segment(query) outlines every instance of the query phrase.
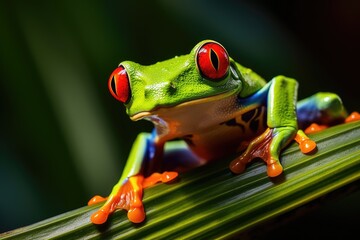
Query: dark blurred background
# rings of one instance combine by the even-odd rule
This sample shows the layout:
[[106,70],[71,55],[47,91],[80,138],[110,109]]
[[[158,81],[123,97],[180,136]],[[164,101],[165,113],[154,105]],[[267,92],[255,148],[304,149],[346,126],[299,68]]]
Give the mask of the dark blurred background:
[[[222,43],[234,59],[268,79],[280,74],[295,78],[300,82],[299,98],[305,97],[319,91],[333,91],[342,96],[344,103],[349,110],[360,110],[359,101],[358,77],[360,49],[360,2],[355,0],[330,1],[290,1],[280,0],[232,1],[190,0],[168,1],[164,0],[148,1],[95,0],[81,1],[0,0],[0,122],[0,232],[30,224],[85,205],[88,199],[97,194],[107,195],[120,176],[122,168],[133,140],[140,131],[151,131],[151,124],[144,122],[131,122],[125,113],[123,106],[111,97],[107,89],[108,76],[121,60],[131,60],[143,64],[149,64],[188,53],[198,41],[205,39],[213,39]],[[288,225],[287,229],[304,231],[312,226],[312,221],[321,226],[332,229],[335,219],[341,222],[350,216],[359,218],[359,194],[352,194],[345,202],[323,207],[313,216],[300,220],[304,227]]]

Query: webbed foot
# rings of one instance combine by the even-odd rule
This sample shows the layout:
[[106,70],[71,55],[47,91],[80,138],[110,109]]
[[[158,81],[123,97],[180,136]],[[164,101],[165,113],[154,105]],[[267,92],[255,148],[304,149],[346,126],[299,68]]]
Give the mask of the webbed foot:
[[88,203],[88,205],[92,205],[101,202],[106,201],[102,207],[91,216],[91,221],[95,224],[102,224],[106,222],[109,215],[117,209],[123,209],[128,211],[127,215],[129,220],[134,223],[141,223],[145,218],[145,213],[142,201],[143,189],[154,185],[159,182],[170,182],[178,176],[177,172],[164,172],[163,174],[155,173],[145,179],[142,175],[137,175],[130,177],[119,187],[115,186],[112,192],[109,197],[105,198],[98,196],[93,197]]
[[255,158],[261,158],[266,162],[267,166],[267,173],[269,177],[275,177],[279,175],[283,172],[283,168],[279,160],[279,156],[280,152],[291,140],[295,139],[299,143],[299,147],[303,153],[308,153],[312,151],[316,148],[316,143],[307,137],[302,130],[297,130],[291,127],[281,127],[279,128],[269,128],[262,134],[251,142],[245,152],[239,157],[234,160],[230,163],[230,168],[232,172],[238,174],[244,171],[246,167],[247,163],[251,162]]
[[265,132],[256,138],[252,141],[250,143],[248,147],[244,153],[239,157],[234,160],[230,163],[230,170],[235,173],[238,174],[244,171],[247,163],[251,162],[254,158],[260,158],[264,160],[267,165],[267,173],[269,177],[275,177],[281,174],[283,170],[283,168],[279,161],[278,154],[280,150],[279,146],[277,146],[279,143],[277,139],[280,139],[274,133],[275,129],[268,128]]

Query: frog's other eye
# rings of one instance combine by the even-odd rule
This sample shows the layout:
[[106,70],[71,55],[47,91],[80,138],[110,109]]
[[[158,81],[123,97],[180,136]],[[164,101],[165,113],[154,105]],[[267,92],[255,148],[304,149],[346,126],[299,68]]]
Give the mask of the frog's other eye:
[[197,53],[197,65],[200,72],[204,77],[213,80],[219,80],[223,78],[228,72],[229,68],[229,57],[227,52],[224,47],[219,44],[215,42],[210,42],[201,46]]
[[126,71],[124,67],[120,65],[120,66],[113,71],[108,81],[108,87],[112,96],[116,98],[118,100],[124,103],[128,102],[130,98],[130,86],[128,76]]

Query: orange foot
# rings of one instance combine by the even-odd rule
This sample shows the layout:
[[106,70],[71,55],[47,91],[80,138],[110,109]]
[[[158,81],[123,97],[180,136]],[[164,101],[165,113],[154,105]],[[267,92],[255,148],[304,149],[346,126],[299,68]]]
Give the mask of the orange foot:
[[[275,177],[279,175],[283,172],[283,168],[280,163],[278,154],[285,145],[281,144],[281,141],[290,141],[293,134],[293,129],[285,128],[279,130],[273,129],[268,128],[265,132],[253,140],[249,145],[245,152],[239,157],[234,160],[230,163],[230,170],[237,174],[242,172],[245,170],[246,164],[253,160],[255,158],[261,158],[266,162],[267,166],[267,173],[269,177]],[[307,137],[305,133],[301,130],[298,130],[295,139],[299,144],[300,150],[304,153],[309,153],[316,148],[316,143]],[[281,138],[276,138],[280,136]]]
[[283,168],[278,159],[277,159],[270,154],[270,148],[271,142],[273,138],[273,129],[268,128],[265,132],[251,142],[245,152],[239,157],[233,160],[230,164],[229,168],[233,173],[238,174],[244,171],[246,167],[247,163],[251,162],[255,158],[261,158],[266,162],[267,166],[267,173],[269,177],[275,177],[281,174],[283,170]]
[[120,188],[118,192],[111,194],[108,198],[104,198],[99,196],[94,196],[88,203],[88,205],[93,205],[100,202],[106,201],[102,207],[96,212],[91,216],[91,221],[95,224],[101,224],[105,223],[109,215],[117,209],[123,209],[128,211],[128,218],[131,222],[138,223],[144,221],[146,215],[144,209],[142,201],[143,189],[154,185],[159,182],[168,182],[173,180],[178,176],[178,172],[164,172],[163,174],[155,173],[145,179],[142,175],[138,175],[130,177],[127,180]]

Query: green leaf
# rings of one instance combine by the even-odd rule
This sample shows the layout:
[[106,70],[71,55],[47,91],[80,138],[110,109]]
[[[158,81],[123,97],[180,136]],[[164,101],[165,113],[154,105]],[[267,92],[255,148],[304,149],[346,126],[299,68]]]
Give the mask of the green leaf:
[[237,175],[231,174],[227,167],[230,159],[201,167],[180,176],[179,182],[171,184],[160,184],[152,188],[146,189],[144,195],[144,202],[147,214],[146,222],[139,224],[134,224],[128,221],[124,211],[117,211],[110,217],[108,222],[101,226],[94,225],[89,221],[90,215],[100,206],[85,207],[0,235],[3,239],[14,238],[30,239],[55,238],[78,239],[99,238],[164,239],[175,238],[192,239],[226,238],[241,234],[265,221],[287,213],[296,208],[311,202],[354,182],[360,178],[360,121],[336,126],[311,136],[317,143],[317,153],[306,155],[301,153],[296,143],[291,144],[282,154],[282,161],[285,171],[281,176],[274,179],[267,177],[265,164],[259,161],[251,164],[243,174]]

